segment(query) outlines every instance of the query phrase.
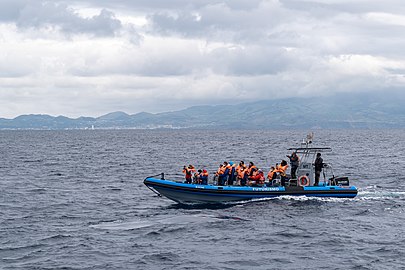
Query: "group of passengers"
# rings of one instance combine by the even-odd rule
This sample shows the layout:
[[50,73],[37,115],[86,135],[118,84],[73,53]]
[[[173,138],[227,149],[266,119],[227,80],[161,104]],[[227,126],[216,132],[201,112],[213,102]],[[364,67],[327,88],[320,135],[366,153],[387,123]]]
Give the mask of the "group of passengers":
[[194,183],[198,184],[207,185],[208,183],[208,177],[209,175],[207,170],[205,169],[201,170],[200,168],[197,172],[194,166],[190,164],[191,165],[185,166],[183,168],[183,172],[185,175],[185,183],[190,183],[188,184]]
[[[263,170],[259,169],[253,162],[249,162],[248,166],[245,165],[244,161],[240,161],[238,165],[237,165],[231,161],[230,162],[224,161],[219,167],[215,174],[214,180],[215,178],[219,186],[231,185],[246,186],[261,186],[265,185],[270,186],[274,185],[279,177],[280,181],[280,185],[285,186],[286,182],[288,178],[286,173],[289,166],[285,160],[282,160],[281,163],[271,167],[267,175],[268,182],[266,184],[266,179]],[[196,171],[195,167],[192,165],[182,167],[185,175],[185,183],[193,183],[207,185],[208,183],[208,173],[206,169]],[[286,156],[290,159],[291,169],[291,177],[296,178],[295,174],[298,167],[299,161],[298,157],[295,152],[290,156]]]

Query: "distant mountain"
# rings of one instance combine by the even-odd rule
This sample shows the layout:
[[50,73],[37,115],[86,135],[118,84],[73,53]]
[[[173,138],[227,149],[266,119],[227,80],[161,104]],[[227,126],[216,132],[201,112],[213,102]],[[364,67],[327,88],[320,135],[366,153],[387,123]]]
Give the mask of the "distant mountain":
[[294,98],[278,100],[270,100],[230,105],[202,106],[196,106],[177,111],[153,114],[144,112],[131,115],[121,112],[113,112],[96,118],[88,117],[82,117],[75,119],[62,116],[55,117],[47,115],[22,115],[12,119],[0,118],[0,129],[84,129],[93,127],[102,129],[127,128],[149,129],[156,128],[182,128],[225,129],[237,128],[242,129],[284,129],[303,128],[308,129],[325,128],[405,128],[405,101],[403,97],[379,95],[345,95],[340,96],[311,98]]

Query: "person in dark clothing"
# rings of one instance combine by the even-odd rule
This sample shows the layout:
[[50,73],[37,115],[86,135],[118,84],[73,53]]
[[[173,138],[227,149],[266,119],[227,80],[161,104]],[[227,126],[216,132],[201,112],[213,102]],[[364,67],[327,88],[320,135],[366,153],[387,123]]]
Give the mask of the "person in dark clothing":
[[295,151],[290,155],[292,156],[287,155],[288,159],[289,157],[291,168],[291,177],[292,179],[296,179],[296,172],[299,166],[299,158]]
[[255,170],[256,172],[257,168],[254,164],[253,162],[249,162],[249,166],[248,167],[245,171],[245,174],[242,182],[241,183],[242,186],[245,186],[250,177],[252,177]]
[[193,173],[195,170],[194,166],[192,165],[187,166],[189,167],[184,166],[183,168],[183,172],[185,175],[185,183],[191,184],[192,182],[192,177]]
[[235,171],[236,167],[234,163],[231,160],[229,163],[229,172],[228,181],[228,185],[233,185],[236,179],[236,176]]
[[208,184],[208,171],[205,169],[203,169],[201,174],[200,175],[200,179],[201,183],[199,184],[206,185]]
[[321,153],[317,153],[317,157],[316,157],[314,165],[315,167],[315,181],[314,186],[318,186],[319,184],[320,175],[323,167],[323,159],[321,157]]
[[273,186],[272,185],[274,184],[274,180],[275,180],[277,176],[277,172],[274,170],[276,170],[274,166],[273,165],[268,173],[267,177],[269,181],[269,185]]
[[222,173],[219,174],[218,179],[218,185],[223,186],[224,186],[228,179],[229,171],[230,171],[229,169],[228,162],[225,161],[223,164],[222,169]]

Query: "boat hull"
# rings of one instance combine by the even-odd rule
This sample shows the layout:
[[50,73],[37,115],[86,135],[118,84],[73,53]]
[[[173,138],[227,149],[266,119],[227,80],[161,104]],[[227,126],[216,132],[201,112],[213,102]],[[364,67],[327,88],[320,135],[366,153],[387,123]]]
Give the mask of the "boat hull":
[[357,188],[353,186],[302,186],[280,187],[253,187],[231,186],[224,186],[189,184],[176,182],[168,180],[153,178],[145,178],[144,184],[159,194],[179,203],[185,204],[198,203],[222,203],[240,201],[255,199],[269,198],[283,196],[296,196],[319,197],[353,198],[357,195]]

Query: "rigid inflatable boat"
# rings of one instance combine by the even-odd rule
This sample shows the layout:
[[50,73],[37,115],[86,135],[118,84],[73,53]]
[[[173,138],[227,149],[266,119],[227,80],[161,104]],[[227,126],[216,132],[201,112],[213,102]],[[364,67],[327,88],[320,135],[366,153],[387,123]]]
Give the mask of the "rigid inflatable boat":
[[156,176],[148,177],[144,180],[144,184],[155,193],[182,204],[223,203],[276,197],[281,196],[333,197],[340,198],[352,198],[356,196],[358,192],[356,187],[350,185],[348,177],[337,177],[333,175],[332,166],[329,164],[324,164],[323,173],[323,181],[320,181],[318,185],[314,187],[314,162],[317,153],[324,152],[330,152],[331,148],[310,147],[312,140],[312,136],[307,136],[307,140],[303,142],[301,147],[288,149],[296,152],[300,159],[300,163],[296,173],[298,179],[289,179],[283,187],[279,182],[258,186],[222,186],[218,185],[214,182],[208,185],[192,184],[166,179],[164,173]]

